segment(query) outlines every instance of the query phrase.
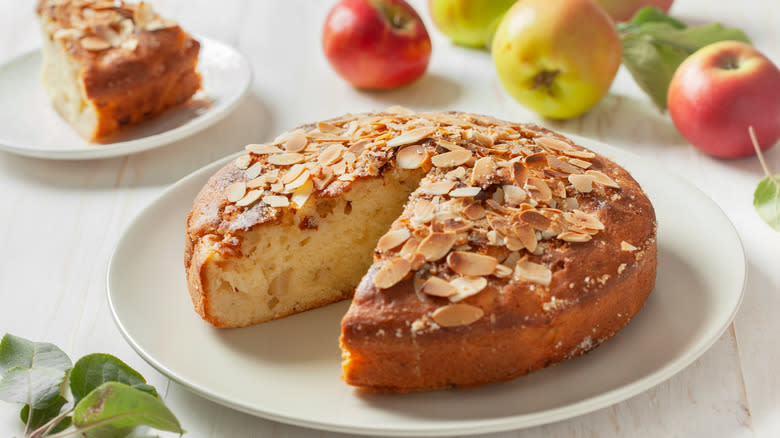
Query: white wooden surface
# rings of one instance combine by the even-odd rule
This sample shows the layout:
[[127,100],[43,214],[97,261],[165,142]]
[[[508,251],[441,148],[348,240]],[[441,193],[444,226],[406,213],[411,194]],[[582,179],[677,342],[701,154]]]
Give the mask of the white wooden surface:
[[[111,318],[105,297],[106,265],[118,237],[129,220],[168,185],[196,169],[249,143],[266,140],[297,124],[347,112],[380,109],[397,103],[421,110],[457,109],[485,113],[512,120],[539,121],[555,129],[586,135],[663,161],[669,169],[687,178],[715,200],[734,222],[747,251],[748,279],[744,303],[733,325],[705,355],[672,379],[623,403],[556,424],[494,435],[504,437],[660,437],[780,437],[780,283],[780,235],[761,222],[752,209],[752,191],[762,174],[757,160],[718,161],[701,154],[678,135],[668,116],[659,114],[622,68],[608,96],[585,116],[566,122],[543,121],[510,99],[498,82],[488,53],[454,47],[430,24],[424,0],[412,2],[426,20],[435,47],[427,75],[406,89],[382,93],[359,92],[349,87],[330,70],[319,46],[323,20],[333,1],[291,0],[157,0],[152,3],[192,31],[231,43],[249,57],[255,76],[251,93],[232,115],[205,132],[165,147],[127,157],[97,161],[63,162],[24,158],[0,152],[0,331],[58,344],[74,358],[96,351],[113,353],[137,368],[158,388],[191,437],[312,437],[341,435],[290,426],[252,417],[202,399],[153,370],[124,341]],[[757,47],[780,64],[780,3],[776,0],[745,0],[737,1],[677,0],[671,12],[690,24],[718,21],[745,29]],[[40,45],[31,1],[0,0],[0,63]],[[21,436],[18,407],[0,402],[0,436]],[[766,154],[770,166],[780,173],[780,146]],[[0,96],[2,105],[23,105]]]

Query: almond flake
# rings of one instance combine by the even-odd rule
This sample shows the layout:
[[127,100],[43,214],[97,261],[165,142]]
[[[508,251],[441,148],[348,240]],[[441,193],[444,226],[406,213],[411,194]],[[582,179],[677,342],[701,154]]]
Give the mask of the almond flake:
[[247,154],[246,154],[237,158],[235,162],[236,167],[240,169],[245,170],[250,166],[252,159],[251,155]]
[[529,192],[537,201],[544,202],[549,202],[552,198],[552,192],[548,185],[542,180],[538,178],[534,177],[529,177],[526,183]]
[[449,296],[451,302],[458,302],[468,297],[476,294],[483,290],[487,285],[487,280],[483,277],[457,277],[448,283],[456,289],[456,294]]
[[357,156],[353,153],[348,151],[345,151],[342,155],[343,160],[347,163],[351,164],[355,162],[357,160]]
[[477,159],[474,165],[471,177],[471,184],[477,186],[485,187],[491,183],[496,169],[496,162],[490,157],[484,157]]
[[407,241],[411,235],[407,228],[397,228],[399,229],[390,230],[384,235],[380,238],[377,244],[377,251],[385,252],[397,247]]
[[373,282],[375,286],[381,289],[387,289],[404,279],[411,269],[411,264],[408,260],[401,258],[395,258],[386,261],[374,276]]
[[465,150],[463,147],[456,144],[443,139],[439,139],[436,144],[450,151]]
[[602,222],[593,215],[580,210],[574,210],[571,212],[563,213],[563,219],[579,228],[587,230],[602,230],[605,228]]
[[590,175],[594,178],[594,181],[602,185],[609,187],[616,188],[620,188],[620,186],[611,178],[605,174],[599,171],[593,170],[588,170],[585,174]]
[[92,51],[101,51],[112,47],[110,43],[104,39],[94,36],[88,36],[81,39],[80,42],[81,47],[87,50]]
[[268,157],[268,162],[272,164],[283,166],[291,165],[296,164],[302,162],[305,158],[303,154],[297,153],[284,153],[280,154],[272,155]]
[[484,316],[484,311],[478,307],[463,303],[452,304],[439,308],[432,313],[431,317],[440,327],[454,327],[458,326],[469,325],[480,319]]
[[365,139],[358,141],[349,146],[348,151],[353,153],[357,155],[360,155],[366,147],[367,146],[371,144],[371,140]]
[[590,234],[585,233],[581,233],[573,231],[566,231],[559,234],[558,233],[557,238],[564,241],[576,243],[580,243],[590,241],[592,238]]
[[553,169],[558,170],[567,174],[581,174],[583,171],[579,168],[569,163],[552,156],[547,156],[548,165]]
[[418,247],[421,242],[416,238],[411,236],[404,244],[401,248],[399,252],[399,256],[406,258],[411,256],[416,253]]
[[253,188],[264,187],[268,185],[267,176],[263,175],[256,178],[250,180],[246,182],[246,187],[249,188]]
[[524,249],[525,247],[522,242],[517,238],[513,236],[506,236],[503,243],[505,247],[511,251],[518,251]]
[[411,268],[413,271],[417,270],[423,266],[426,262],[425,258],[420,254],[416,253],[414,253],[406,257],[406,259],[410,262]]
[[498,263],[497,259],[491,256],[479,254],[471,252],[459,251],[452,251],[447,258],[447,265],[454,271],[463,275],[474,276],[491,275],[495,268]]
[[425,224],[433,220],[435,211],[435,205],[429,201],[421,198],[415,202],[414,211],[414,221],[420,224]]
[[401,148],[396,155],[396,161],[399,168],[404,169],[416,169],[422,166],[428,157],[426,149],[421,145],[412,145]]
[[433,232],[423,239],[416,251],[423,255],[427,261],[435,261],[440,259],[448,253],[454,244],[457,237],[455,233]]
[[246,192],[247,186],[245,182],[240,181],[230,184],[225,190],[227,200],[234,203],[238,201],[243,198]]
[[511,268],[502,264],[498,264],[500,265],[497,265],[493,275],[498,278],[506,278],[512,275],[513,271]]
[[331,123],[323,121],[321,121],[317,123],[317,127],[320,132],[325,133],[338,133],[342,131],[343,130],[339,127]]
[[423,127],[415,129],[403,133],[389,140],[386,144],[387,147],[392,148],[417,143],[433,134],[435,132],[435,128],[431,127]]
[[310,171],[307,169],[303,169],[302,173],[296,178],[290,182],[285,185],[284,190],[285,193],[290,193],[296,190],[301,187],[305,184],[310,181]]
[[536,168],[540,168],[544,167],[547,163],[547,158],[548,154],[544,152],[539,152],[526,156],[524,160],[526,167]]
[[424,293],[428,295],[440,297],[449,297],[458,293],[458,289],[447,281],[437,277],[431,276],[423,283],[420,290]]
[[512,226],[512,230],[517,238],[522,242],[523,246],[531,252],[533,252],[536,250],[538,242],[535,231],[532,226],[524,223],[518,222],[514,222]]
[[589,159],[595,158],[596,154],[590,151],[577,149],[572,148],[572,149],[563,152],[564,154],[568,156],[580,158]]
[[248,168],[246,169],[245,173],[247,178],[251,180],[257,178],[260,174],[262,171],[262,163],[258,162],[252,165]]
[[548,149],[551,149],[558,152],[566,152],[574,148],[570,144],[560,140],[550,137],[542,136],[544,137],[539,137],[533,139],[539,145]]
[[443,195],[449,193],[455,185],[454,181],[445,180],[437,182],[430,183],[420,188],[422,192],[427,194],[434,195]]
[[478,195],[481,191],[480,187],[471,187],[467,186],[465,187],[461,187],[453,190],[449,192],[449,196],[454,198],[459,197],[474,197]]
[[552,271],[547,266],[531,262],[524,258],[518,261],[515,267],[514,274],[514,280],[522,280],[547,286],[551,283],[552,275]]
[[289,200],[287,196],[277,195],[267,195],[263,197],[262,201],[272,207],[285,207],[289,206]]
[[622,251],[633,252],[637,250],[638,248],[631,244],[625,241],[622,241],[621,244],[621,249]]
[[313,192],[313,182],[308,178],[305,183],[299,187],[292,193],[291,202],[292,206],[299,209],[303,207],[310,196]]
[[248,206],[255,203],[258,199],[262,196],[263,192],[262,190],[251,190],[243,196],[240,200],[236,201],[235,205],[241,207]]
[[552,222],[549,218],[535,211],[531,210],[527,210],[520,214],[520,219],[524,222],[530,225],[534,228],[541,231],[545,230],[549,228]]
[[525,185],[528,177],[528,168],[522,162],[518,161],[513,164],[513,173],[514,183],[521,187]]
[[513,185],[504,185],[503,188],[504,199],[504,203],[515,207],[520,205],[526,199],[527,195],[525,191],[521,188]]
[[83,32],[81,30],[73,28],[62,28],[56,30],[52,36],[55,40],[59,40],[74,39],[79,38],[83,36]]
[[585,193],[590,193],[592,190],[592,185],[594,178],[592,175],[572,174],[568,176],[568,180],[574,187],[578,192]]
[[476,220],[480,219],[485,216],[485,210],[479,202],[472,202],[462,210],[463,215],[472,220]]
[[245,146],[246,150],[253,153],[261,155],[268,154],[274,154],[283,152],[281,149],[273,145],[267,144],[249,144]]
[[585,169],[589,168],[592,164],[591,162],[575,158],[569,158],[568,160],[570,164],[574,165],[580,168]]
[[433,165],[440,168],[456,167],[466,163],[472,158],[472,153],[468,150],[464,149],[444,153],[433,156],[431,159]]
[[287,171],[281,179],[282,184],[288,184],[299,177],[305,170],[307,170],[305,166],[301,164],[296,164],[291,167]]

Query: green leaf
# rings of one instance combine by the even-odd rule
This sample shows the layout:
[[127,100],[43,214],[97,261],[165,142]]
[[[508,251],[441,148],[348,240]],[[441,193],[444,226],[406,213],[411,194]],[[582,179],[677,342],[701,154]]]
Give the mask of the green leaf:
[[[780,231],[780,188],[776,182],[768,176],[759,182],[754,194],[753,204],[760,217],[771,227],[777,231]],[[775,179],[780,181],[780,175],[776,175]]]
[[53,344],[33,342],[23,338],[14,336],[10,334],[6,334],[0,341],[0,375],[4,374],[12,368],[19,367],[27,369],[34,368],[51,368],[66,371],[70,369],[72,364],[68,356],[60,349]]
[[[56,417],[61,413],[62,409],[68,402],[64,397],[60,396],[51,404],[45,408],[32,410],[32,418],[29,424],[29,430],[34,430],[41,427]],[[52,433],[56,433],[65,429],[71,425],[71,417],[63,417],[51,430]],[[20,417],[23,423],[27,424],[30,413],[30,406],[25,404],[20,413]]]
[[0,382],[0,400],[12,403],[20,403],[28,405],[35,409],[47,408],[56,401],[60,395],[61,387],[66,375],[65,371],[52,368],[33,368],[27,369],[20,367],[15,367],[7,371]]
[[623,63],[642,90],[648,94],[656,106],[663,112],[666,108],[666,99],[669,84],[677,68],[686,58],[704,46],[723,40],[734,40],[750,43],[746,35],[739,29],[725,27],[719,23],[690,27],[654,8],[645,8],[636,14],[632,21],[618,25],[623,49]]
[[73,416],[73,423],[80,430],[88,432],[88,436],[99,437],[113,437],[137,426],[146,426],[159,430],[174,432],[180,434],[184,432],[176,418],[160,399],[147,393],[118,382],[107,382],[92,391],[77,404]]
[[70,388],[76,402],[104,383],[113,381],[123,383],[157,397],[157,393],[154,387],[147,384],[143,376],[124,362],[114,356],[107,354],[96,353],[85,356],[78,360],[71,371],[70,382]]

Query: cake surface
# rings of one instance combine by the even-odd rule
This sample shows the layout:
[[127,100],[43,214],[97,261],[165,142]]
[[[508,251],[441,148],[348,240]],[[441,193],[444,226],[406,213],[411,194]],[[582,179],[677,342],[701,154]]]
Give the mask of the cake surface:
[[187,222],[185,263],[192,302],[203,318],[218,327],[238,327],[274,319],[349,297],[358,288],[342,322],[343,378],[348,384],[385,391],[407,391],[472,386],[507,380],[584,353],[611,337],[639,311],[654,285],[656,264],[655,217],[651,203],[633,178],[618,165],[546,129],[467,113],[420,113],[396,108],[383,113],[352,115],[304,126],[282,135],[269,144],[247,145],[247,153],[230,163],[212,177],[195,200]]
[[135,4],[102,0],[40,0],[37,9],[40,18],[43,37],[42,83],[56,110],[83,138],[98,142],[107,141],[123,127],[139,123],[187,101],[200,87],[200,76],[196,69],[200,45],[174,22],[156,14],[148,3]]

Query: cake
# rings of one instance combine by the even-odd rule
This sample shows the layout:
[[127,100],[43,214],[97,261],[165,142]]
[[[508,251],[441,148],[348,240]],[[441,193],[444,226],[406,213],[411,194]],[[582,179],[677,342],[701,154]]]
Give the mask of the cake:
[[398,107],[385,112],[344,116],[288,131],[269,143],[246,145],[246,151],[212,176],[195,199],[186,224],[185,268],[193,306],[203,319],[218,327],[241,327],[282,317],[355,296],[342,322],[343,379],[351,385],[383,391],[403,392],[451,387],[469,387],[510,379],[582,354],[610,338],[640,310],[654,285],[656,265],[656,225],[653,207],[636,181],[620,166],[545,128],[466,113],[415,113]]
[[187,101],[200,87],[200,76],[196,69],[199,47],[199,43],[182,30],[175,22],[157,15],[148,3],[131,4],[120,1],[94,0],[40,0],[37,8],[43,36],[42,61],[42,84],[58,113],[84,138],[96,142],[104,142],[123,127],[139,123]]

